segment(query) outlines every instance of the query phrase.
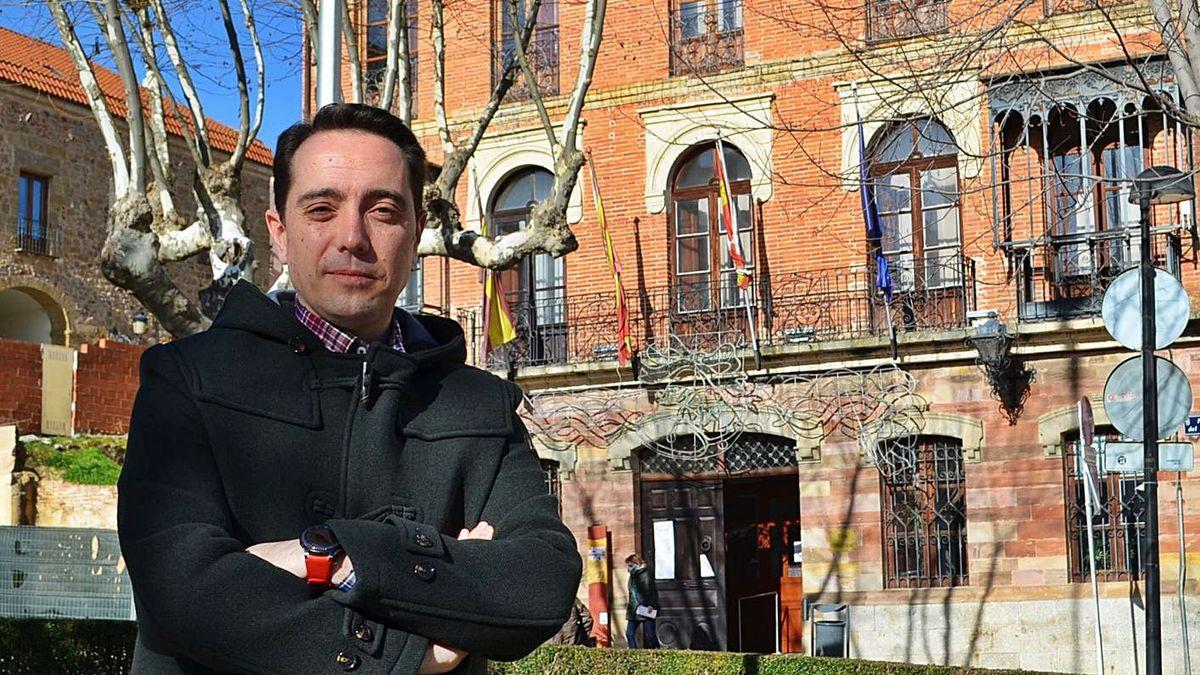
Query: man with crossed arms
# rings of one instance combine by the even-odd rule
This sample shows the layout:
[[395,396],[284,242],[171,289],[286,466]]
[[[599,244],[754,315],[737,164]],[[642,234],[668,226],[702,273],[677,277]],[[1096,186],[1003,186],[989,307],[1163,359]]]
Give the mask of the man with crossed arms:
[[426,172],[425,154],[407,126],[387,112],[359,104],[333,104],[280,135],[274,163],[275,209],[266,214],[272,242],[288,266],[295,291],[265,295],[246,281],[235,285],[209,331],[146,350],[119,490],[119,533],[135,596],[139,626],[133,673],[392,673],[483,672],[486,659],[519,659],[555,633],[570,611],[580,578],[581,559],[544,486],[542,470],[515,409],[522,396],[518,387],[465,364],[465,339],[457,322],[433,316],[414,316],[394,307],[413,262],[425,218],[420,200]]

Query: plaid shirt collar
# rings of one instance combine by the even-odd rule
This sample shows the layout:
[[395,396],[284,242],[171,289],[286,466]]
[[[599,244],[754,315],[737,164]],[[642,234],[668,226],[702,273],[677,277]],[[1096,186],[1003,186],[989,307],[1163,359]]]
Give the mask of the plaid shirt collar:
[[[336,327],[308,308],[297,295],[294,303],[296,319],[316,336],[332,353],[365,353],[367,348],[366,342]],[[385,345],[398,352],[405,353],[405,348],[401,322],[398,312],[394,311]]]

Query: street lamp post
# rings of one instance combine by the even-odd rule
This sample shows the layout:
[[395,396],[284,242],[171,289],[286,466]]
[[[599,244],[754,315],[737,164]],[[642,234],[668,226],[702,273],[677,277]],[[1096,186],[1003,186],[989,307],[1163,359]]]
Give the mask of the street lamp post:
[[1146,659],[1148,675],[1162,675],[1162,661],[1158,503],[1158,422],[1157,373],[1154,355],[1156,343],[1156,326],[1154,280],[1151,247],[1150,210],[1152,205],[1167,204],[1193,199],[1195,195],[1192,179],[1174,167],[1156,166],[1141,172],[1135,179],[1135,192],[1129,199],[1139,204],[1140,215],[1139,230],[1142,327],[1142,374],[1144,470],[1144,482],[1147,514],[1146,531],[1147,549],[1145,553],[1146,620]]

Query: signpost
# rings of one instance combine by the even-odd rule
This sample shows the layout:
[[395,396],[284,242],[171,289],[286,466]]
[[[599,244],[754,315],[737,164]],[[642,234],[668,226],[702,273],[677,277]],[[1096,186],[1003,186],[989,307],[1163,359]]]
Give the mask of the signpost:
[[1085,395],[1078,402],[1078,414],[1080,434],[1080,446],[1075,459],[1082,466],[1077,466],[1077,472],[1085,477],[1085,503],[1087,526],[1088,559],[1094,606],[1094,619],[1097,659],[1097,675],[1104,675],[1104,656],[1103,652],[1100,607],[1095,567],[1095,550],[1094,537],[1093,504],[1099,501],[1097,489],[1098,481],[1097,455],[1094,443],[1094,417],[1090,401]]

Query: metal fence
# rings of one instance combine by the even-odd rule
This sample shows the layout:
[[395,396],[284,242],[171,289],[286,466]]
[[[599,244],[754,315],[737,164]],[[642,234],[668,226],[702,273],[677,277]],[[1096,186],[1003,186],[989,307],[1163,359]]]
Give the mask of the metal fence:
[[117,532],[113,530],[82,528],[59,528],[24,526],[0,526],[0,617],[26,619],[89,619],[130,620],[134,618],[132,587],[120,553]]
[[709,73],[741,66],[744,62],[744,52],[742,0],[710,0],[706,2],[694,2],[682,3],[670,9],[671,40],[670,75],[680,75]]
[[[720,281],[656,286],[626,291],[629,333],[635,350],[679,344],[708,350],[719,345],[752,346],[751,320],[760,346],[779,345],[887,335],[897,333],[954,329],[966,326],[966,313],[975,307],[975,270],[973,261],[956,251],[951,255],[939,255],[893,267],[894,295],[889,304],[877,286],[874,267],[834,268],[793,273],[776,277],[757,276],[746,291],[739,289],[731,273]],[[509,305],[509,310],[518,339],[476,360],[494,368],[606,361],[617,359],[617,312],[613,291],[578,294],[556,292]],[[483,323],[477,311],[459,316],[477,351]]]
[[49,256],[58,256],[61,244],[61,232],[59,228],[53,227],[46,220],[31,220],[19,217],[15,231],[15,247],[17,251]]
[[[1110,230],[1052,237],[1043,243],[1025,245],[1013,243],[1019,321],[1063,320],[1096,316],[1100,314],[1104,291],[1115,277],[1138,264],[1140,249],[1136,230],[1121,228]],[[1155,265],[1163,267],[1178,278],[1181,274],[1182,242],[1172,227],[1170,232],[1161,231],[1151,234],[1152,255]]]
[[905,38],[942,32],[948,28],[948,0],[868,0],[866,4],[866,35],[868,42],[874,42]]

